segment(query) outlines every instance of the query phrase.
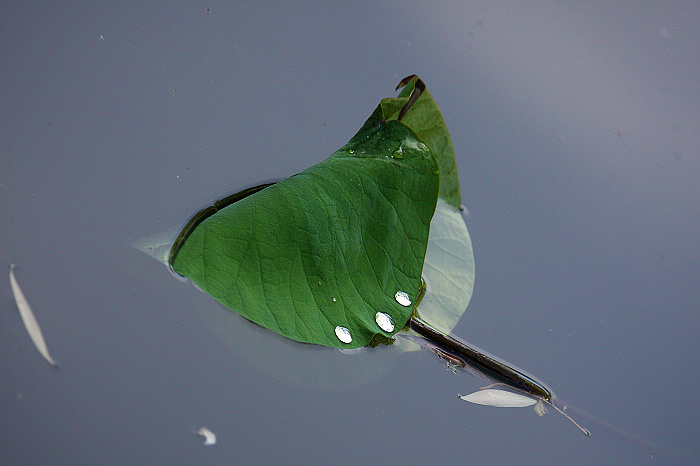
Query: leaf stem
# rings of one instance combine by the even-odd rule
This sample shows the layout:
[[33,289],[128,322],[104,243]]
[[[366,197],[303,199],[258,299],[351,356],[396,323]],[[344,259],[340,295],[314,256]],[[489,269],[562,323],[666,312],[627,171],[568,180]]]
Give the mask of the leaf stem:
[[411,93],[407,102],[402,108],[397,119],[401,121],[403,117],[406,113],[414,104],[418,98],[425,90],[425,85],[423,81],[416,75],[410,75],[403,79],[396,88],[396,90],[400,89],[413,79],[415,78],[415,82],[414,87]]
[[414,313],[408,323],[411,329],[452,354],[460,358],[464,358],[470,364],[491,375],[495,379],[510,384],[535,396],[540,397],[551,403],[552,394],[545,386],[531,377],[484,353],[471,347],[464,342],[450,335],[442,333],[424,321]]

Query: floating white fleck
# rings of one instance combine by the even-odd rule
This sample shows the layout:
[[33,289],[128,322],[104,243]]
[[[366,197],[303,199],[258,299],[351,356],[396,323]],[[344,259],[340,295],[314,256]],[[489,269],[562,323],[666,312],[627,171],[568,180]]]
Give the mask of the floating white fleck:
[[16,264],[11,264],[10,271],[10,276],[11,286],[21,317],[28,332],[31,338],[41,355],[53,366],[57,366],[56,362],[52,359],[49,353],[40,328],[38,323],[15,277],[14,270]]
[[204,445],[214,445],[216,442],[216,436],[212,431],[205,427],[201,427],[197,432],[197,434],[203,437],[204,437],[205,441],[204,440]]
[[377,312],[375,316],[375,320],[379,327],[384,331],[390,333],[394,331],[395,326],[393,320],[389,314],[381,312]]
[[352,337],[349,331],[346,327],[339,326],[335,326],[335,333],[339,340],[342,342],[347,344],[352,342]]
[[539,400],[538,400],[534,407],[534,410],[537,415],[540,416],[547,414],[547,409],[543,401],[541,399]]
[[398,303],[405,307],[407,307],[411,305],[411,301],[409,296],[407,292],[401,291],[397,291],[395,295],[395,298]]
[[466,401],[477,404],[498,407],[525,407],[535,405],[537,401],[533,398],[509,391],[492,389],[484,389],[464,396],[460,396],[460,398]]

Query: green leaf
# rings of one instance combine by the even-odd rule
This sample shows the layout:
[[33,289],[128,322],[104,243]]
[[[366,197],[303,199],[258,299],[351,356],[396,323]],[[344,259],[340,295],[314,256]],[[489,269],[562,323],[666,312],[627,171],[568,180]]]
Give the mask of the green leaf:
[[[420,344],[405,338],[396,338],[410,335],[403,330],[395,335],[396,340],[390,347],[374,348],[365,347],[346,351],[338,351],[314,345],[299,345],[295,342],[277,335],[244,319],[234,318],[228,310],[219,305],[208,305],[210,300],[195,298],[191,308],[196,309],[215,338],[226,348],[250,364],[274,378],[306,387],[327,388],[363,384],[375,379],[390,371],[398,357],[405,351],[422,350]],[[422,274],[428,284],[427,290],[418,308],[419,315],[437,328],[447,333],[456,325],[467,307],[471,294],[474,276],[474,264],[470,238],[461,213],[439,198],[436,210],[431,221],[429,239]],[[157,245],[164,243],[172,245],[174,236],[150,239],[146,252],[157,250]]]
[[[400,121],[414,130],[418,137],[430,147],[435,156],[440,168],[441,183],[439,196],[455,208],[461,208],[461,193],[453,143],[446,125],[438,106],[427,89],[423,89],[418,99]],[[397,99],[386,99],[382,100],[382,106],[386,106],[386,113],[391,113],[388,118],[398,118],[401,106],[396,110],[397,103],[405,104],[414,90],[418,77],[413,75],[404,79],[402,83],[406,82],[405,86]],[[390,102],[394,100],[399,101],[396,103]]]
[[[394,342],[393,335],[404,329],[403,338],[414,346],[400,345],[405,350],[424,343],[437,354],[552,405],[552,392],[537,380],[488,355],[449,334],[465,310],[473,290],[474,264],[469,234],[460,211],[461,197],[453,147],[440,111],[420,79],[411,75],[398,85],[405,88],[398,97],[385,99],[350,142],[323,162],[277,184],[256,186],[224,199],[196,214],[174,241],[166,262],[174,271],[191,279],[198,287],[244,317],[293,340],[343,348],[374,347],[372,341]],[[151,256],[162,259],[172,235],[168,232],[132,244]],[[428,284],[422,302],[416,307],[423,280]],[[497,403],[514,403],[497,393]]]
[[[349,143],[326,160],[296,175],[228,205],[211,208],[191,221],[175,243],[170,255],[170,264],[178,274],[188,277],[199,287],[226,306],[258,324],[294,340],[344,348],[364,347],[377,335],[389,337],[401,330],[410,317],[412,306],[402,306],[394,297],[398,291],[405,291],[414,303],[418,293],[431,220],[436,206],[440,182],[439,169],[431,149],[405,123],[386,119],[387,111],[394,113],[404,105],[400,99],[389,102],[383,102]],[[375,319],[378,311],[390,315],[395,325],[392,331],[381,330]],[[353,339],[348,344],[340,341],[335,330],[339,327],[346,327]]]

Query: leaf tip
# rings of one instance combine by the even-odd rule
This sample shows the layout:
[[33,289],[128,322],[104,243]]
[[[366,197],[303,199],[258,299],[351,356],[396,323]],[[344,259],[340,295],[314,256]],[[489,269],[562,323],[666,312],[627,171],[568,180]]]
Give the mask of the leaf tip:
[[425,90],[425,85],[423,81],[416,75],[410,75],[402,80],[397,87],[396,90],[404,86],[413,79],[416,79],[413,89],[406,104],[401,108],[399,115],[397,119],[401,121],[403,117],[406,113],[414,104],[420,96]]

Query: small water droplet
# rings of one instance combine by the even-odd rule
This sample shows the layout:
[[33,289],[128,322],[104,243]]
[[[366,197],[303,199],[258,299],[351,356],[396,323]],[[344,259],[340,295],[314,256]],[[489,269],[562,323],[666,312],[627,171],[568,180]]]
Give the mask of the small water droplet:
[[407,292],[401,291],[397,291],[395,295],[395,298],[398,303],[405,307],[407,307],[411,305],[411,301],[409,296]]
[[348,344],[352,342],[352,338],[350,333],[348,329],[345,327],[340,326],[336,326],[335,329],[335,333],[339,340],[344,343]]
[[390,333],[394,331],[395,326],[393,320],[389,314],[381,312],[377,312],[375,316],[375,320],[379,327],[386,332]]

